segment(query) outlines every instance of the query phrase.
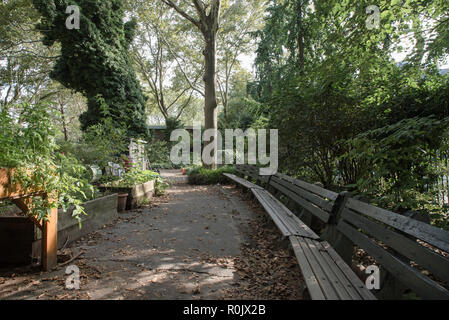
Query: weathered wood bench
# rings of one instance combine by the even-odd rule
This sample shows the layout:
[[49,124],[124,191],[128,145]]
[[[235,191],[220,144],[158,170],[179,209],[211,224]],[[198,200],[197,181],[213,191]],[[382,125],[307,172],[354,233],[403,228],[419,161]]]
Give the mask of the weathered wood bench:
[[313,231],[285,205],[268,191],[244,179],[247,177],[265,185],[270,186],[286,195],[290,195],[299,204],[326,220],[325,215],[329,215],[328,211],[332,209],[332,204],[325,203],[324,197],[329,196],[333,199],[337,199],[337,194],[330,193],[319,187],[299,182],[290,185],[285,176],[259,176],[258,169],[250,166],[238,166],[236,172],[244,177],[242,178],[226,175],[232,180],[249,189],[255,196],[281,232],[290,242],[303,274],[310,297],[314,300],[330,299],[335,300],[360,300],[364,299],[371,300],[375,298],[361,281],[332,248],[327,242],[321,242],[320,237]]
[[336,204],[339,194],[328,190],[316,185],[310,184],[300,180],[292,178],[282,174],[278,173],[275,175],[271,176],[268,182],[267,189],[277,197],[285,202],[286,206],[290,208],[297,213],[300,219],[309,226],[313,228],[315,221],[321,222],[318,226],[315,231],[321,234],[329,221]]
[[[440,229],[418,220],[370,205],[352,198],[346,193],[339,194],[309,183],[280,174],[267,177],[258,177],[258,169],[253,166],[238,166],[236,172],[243,180],[250,179],[266,187],[264,189],[253,183],[250,189],[281,231],[290,241],[305,279],[310,295],[312,299],[374,299],[373,295],[361,282],[351,269],[352,261],[355,248],[361,248],[381,267],[381,290],[375,291],[380,297],[400,298],[405,289],[410,289],[419,297],[426,299],[449,299],[449,232]],[[314,219],[321,223],[319,230],[312,228]]]
[[[402,284],[403,288],[410,289],[417,295],[423,299],[449,299],[449,259],[443,255],[442,251],[449,253],[449,232],[432,226],[417,220],[376,207],[348,197],[343,203],[338,215],[337,229],[343,236],[343,240],[347,244],[337,243],[338,247],[344,250],[349,246],[352,252],[353,246],[357,246],[366,252],[385,270]],[[342,252],[343,257],[347,254]]]

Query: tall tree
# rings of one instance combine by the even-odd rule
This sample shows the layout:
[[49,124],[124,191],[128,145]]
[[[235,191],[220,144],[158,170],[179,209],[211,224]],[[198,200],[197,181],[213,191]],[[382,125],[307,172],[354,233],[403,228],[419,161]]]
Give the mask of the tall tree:
[[[35,6],[42,16],[41,23],[37,26],[44,36],[44,45],[51,46],[58,41],[61,45],[61,54],[50,76],[67,87],[82,93],[88,98],[88,111],[81,116],[81,123],[84,130],[93,125],[101,122],[105,114],[102,109],[105,104],[116,126],[125,126],[129,136],[148,136],[148,130],[146,122],[146,101],[132,66],[128,50],[134,35],[135,21],[123,22],[124,18],[123,0],[80,0],[76,1],[60,0],[32,0]],[[68,17],[66,10],[69,5],[78,5],[81,13],[79,29],[66,29],[66,21]]]
[[[161,0],[167,5],[172,8],[183,17],[189,21],[199,29],[203,36],[204,42],[204,63],[205,69],[203,78],[205,86],[205,105],[204,109],[205,123],[205,129],[217,129],[218,102],[217,95],[217,80],[216,76],[217,56],[217,35],[219,28],[221,4],[221,0],[211,0],[206,4],[199,0],[191,0],[190,5],[182,6],[178,6],[173,0]],[[205,143],[207,147],[210,143],[215,143],[215,151],[217,144],[217,140],[215,136],[211,141]],[[215,162],[211,167],[217,167]],[[217,158],[215,153],[214,157]]]
[[60,50],[57,46],[50,48],[45,47],[39,39],[39,33],[34,29],[34,25],[39,21],[39,13],[34,8],[31,0],[0,1],[0,4],[0,44],[0,106],[9,107],[12,105],[24,102],[29,103],[37,102],[43,98],[47,98],[52,94],[48,93],[42,94],[42,91],[51,84],[49,74],[56,60]]
[[[138,26],[136,33],[136,39],[132,45],[132,57],[139,77],[143,84],[144,89],[151,98],[148,102],[149,110],[155,107],[166,121],[170,116],[179,119],[187,109],[191,109],[194,105],[193,101],[197,96],[204,97],[204,90],[201,86],[201,76],[204,70],[200,56],[195,50],[199,39],[190,37],[192,28],[189,22],[181,17],[169,7],[160,5],[158,1],[139,2],[128,1],[127,10],[130,14],[137,18]],[[189,37],[193,40],[187,43],[183,40]]]
[[263,22],[264,6],[263,2],[258,0],[253,0],[249,1],[238,1],[232,4],[222,17],[222,19],[218,35],[217,51],[218,53],[218,65],[217,80],[221,103],[223,107],[224,118],[226,121],[228,105],[232,88],[232,81],[233,77],[241,68],[239,59],[244,55],[251,53],[254,46],[254,40],[252,34],[261,28]]

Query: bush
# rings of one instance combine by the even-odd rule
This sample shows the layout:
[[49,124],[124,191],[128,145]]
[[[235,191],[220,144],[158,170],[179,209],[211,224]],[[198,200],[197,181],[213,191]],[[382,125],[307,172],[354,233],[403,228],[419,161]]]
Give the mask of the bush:
[[101,181],[103,182],[105,187],[116,188],[132,188],[137,185],[145,183],[151,181],[155,180],[155,192],[157,196],[163,195],[168,187],[168,183],[156,172],[148,170],[142,170],[138,168],[132,168],[123,175],[123,176],[119,178],[115,178],[111,176],[104,177]]
[[231,166],[225,166],[227,167],[222,167],[216,170],[206,169],[202,167],[198,167],[191,169],[187,171],[189,184],[196,185],[226,184],[227,178],[222,173],[234,173],[235,168]]
[[48,198],[35,197],[30,207],[30,214],[40,220],[48,219],[49,210],[60,206],[64,209],[74,206],[73,216],[81,222],[81,215],[85,214],[82,203],[94,196],[95,190],[88,182],[86,178],[87,169],[74,158],[63,154],[55,142],[56,130],[53,124],[53,118],[48,104],[24,104],[8,109],[3,109],[0,113],[0,168],[16,168],[11,184],[18,183],[24,190],[40,190],[48,194],[57,194],[59,199],[57,203]]

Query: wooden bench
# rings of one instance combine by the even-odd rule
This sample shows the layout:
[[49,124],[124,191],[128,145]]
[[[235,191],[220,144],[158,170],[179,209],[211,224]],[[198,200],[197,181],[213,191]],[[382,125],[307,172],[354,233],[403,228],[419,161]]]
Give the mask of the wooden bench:
[[[339,194],[328,190],[316,185],[310,184],[300,180],[292,178],[282,174],[278,173],[270,177],[267,188],[279,198],[285,200],[286,204],[288,207],[297,209],[299,218],[309,226],[312,226],[314,218],[321,221],[324,227],[329,221],[335,206]],[[315,230],[320,233],[323,230]]]
[[[364,299],[371,300],[375,298],[362,282],[331,247],[327,242],[321,242],[319,236],[278,199],[268,191],[259,187],[252,187],[245,183],[241,183],[241,179],[248,177],[258,182],[271,186],[287,195],[297,195],[293,198],[304,207],[323,218],[333,206],[328,204],[320,196],[331,196],[332,199],[336,199],[338,195],[324,192],[320,187],[298,183],[289,186],[289,182],[280,181],[286,177],[275,178],[274,176],[259,176],[259,169],[249,166],[239,166],[235,172],[243,177],[238,180],[233,180],[250,189],[281,232],[289,241],[296,256],[304,277],[310,297],[314,300],[322,300],[326,299],[337,300],[360,300]],[[296,189],[307,190],[301,192]],[[299,192],[303,196],[298,196]],[[301,184],[302,188],[297,186]]]
[[353,271],[327,242],[322,242],[308,238],[294,236],[290,237],[291,244],[306,283],[309,294],[312,300],[376,300],[375,296],[371,293]]
[[356,245],[364,250],[379,264],[395,278],[402,283],[404,287],[412,290],[415,294],[424,299],[449,299],[449,292],[447,288],[449,284],[449,259],[443,256],[442,251],[449,252],[449,232],[424,223],[365,203],[348,197],[343,204],[339,213],[337,229],[350,243],[350,247]]

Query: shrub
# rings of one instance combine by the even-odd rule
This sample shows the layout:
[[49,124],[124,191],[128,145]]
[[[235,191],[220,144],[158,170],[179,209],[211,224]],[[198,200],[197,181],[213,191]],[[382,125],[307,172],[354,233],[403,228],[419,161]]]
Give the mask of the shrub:
[[49,210],[61,205],[64,209],[74,206],[73,216],[81,222],[81,215],[85,213],[81,203],[90,198],[89,194],[93,194],[94,190],[85,177],[87,170],[74,158],[63,155],[55,142],[56,130],[53,124],[49,106],[45,104],[38,104],[32,105],[25,104],[9,109],[3,109],[0,113],[0,167],[17,169],[12,179],[12,183],[18,183],[24,190],[40,190],[49,194],[58,194],[58,204],[51,201],[50,197],[45,199],[35,197],[30,208],[31,214],[39,220],[47,219]]
[[148,170],[142,170],[138,168],[134,167],[125,173],[122,177],[118,178],[114,178],[110,176],[105,177],[102,181],[107,181],[103,184],[105,187],[118,188],[132,188],[137,185],[151,181],[155,180],[155,192],[157,196],[164,194],[168,187],[168,183],[156,172]]
[[200,167],[193,168],[187,171],[189,184],[196,185],[226,184],[227,178],[222,173],[234,173],[235,168],[231,166],[226,166],[215,170],[207,169]]

